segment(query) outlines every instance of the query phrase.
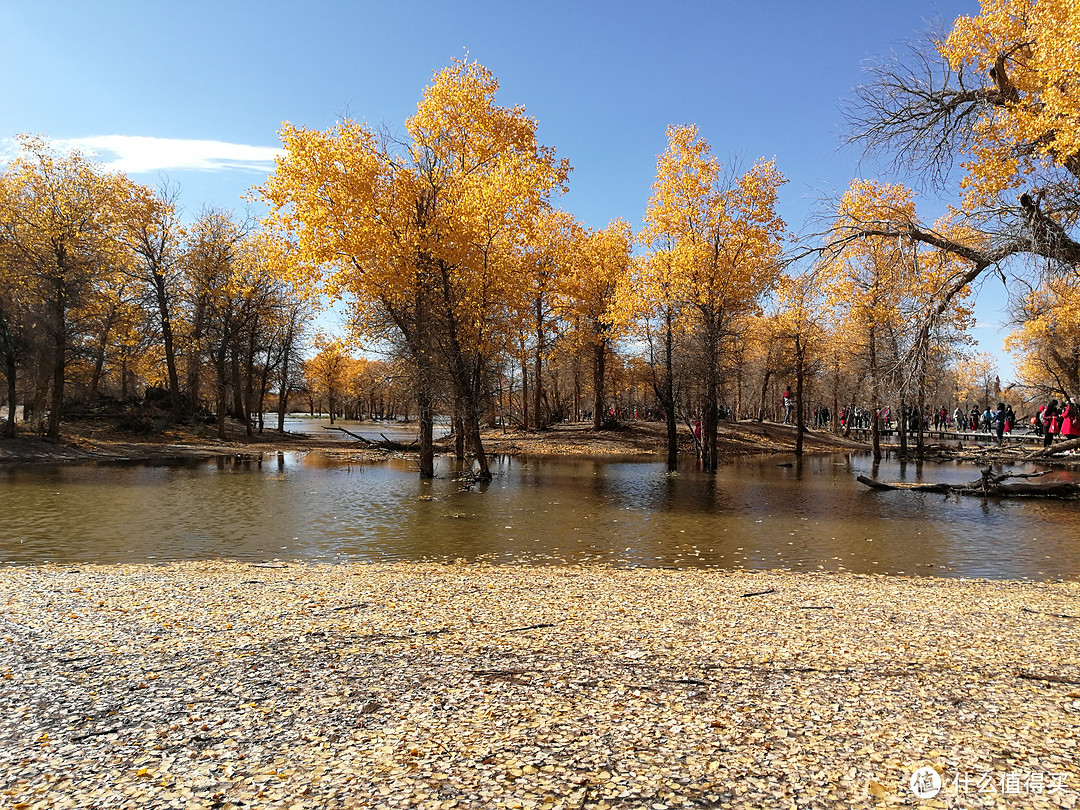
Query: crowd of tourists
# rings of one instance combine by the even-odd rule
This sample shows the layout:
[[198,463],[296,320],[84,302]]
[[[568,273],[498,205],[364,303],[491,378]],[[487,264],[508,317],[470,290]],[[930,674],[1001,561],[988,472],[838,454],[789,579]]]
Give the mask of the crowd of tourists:
[[[985,433],[1002,443],[1005,436],[1012,434],[1021,422],[1011,404],[1001,402],[993,409],[988,406],[982,409],[973,404],[968,411],[959,404],[951,414],[944,405],[920,410],[914,406],[905,406],[896,413],[889,406],[879,411],[880,427],[886,431],[905,429],[908,434],[917,434],[921,426],[924,431],[954,431],[964,433]],[[1040,407],[1029,423],[1023,420],[1030,434],[1042,437],[1044,446],[1048,446],[1057,438],[1063,440],[1080,439],[1080,407],[1066,394],[1061,400],[1055,399]],[[841,430],[868,430],[872,427],[873,411],[850,404],[838,410],[837,423]],[[818,405],[812,409],[810,423],[814,429],[828,429],[832,427],[832,414],[826,405]],[[793,421],[792,410],[793,400],[787,388],[782,400],[785,425]]]
[[1064,440],[1080,439],[1080,410],[1072,398],[1066,395],[1061,401],[1053,398],[1046,406],[1041,406],[1033,420],[1033,427],[1036,432],[1043,436],[1043,444],[1046,448],[1051,445],[1057,435]]

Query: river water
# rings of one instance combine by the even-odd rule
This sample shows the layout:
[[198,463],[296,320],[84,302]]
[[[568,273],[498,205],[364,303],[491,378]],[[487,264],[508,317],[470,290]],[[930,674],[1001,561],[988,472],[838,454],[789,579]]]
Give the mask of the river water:
[[[1074,502],[960,499],[933,494],[870,491],[855,481],[856,474],[874,474],[870,458],[860,455],[748,458],[726,465],[714,476],[698,472],[690,461],[673,477],[656,458],[612,460],[495,457],[490,485],[468,487],[452,460],[441,458],[436,481],[420,481],[411,462],[347,463],[314,452],[269,454],[261,462],[230,457],[176,463],[0,466],[0,561],[7,563],[139,562],[215,558],[311,561],[457,559],[560,564],[590,562],[635,566],[819,569],[893,574],[1043,579],[1080,577],[1080,510]],[[979,477],[974,467],[902,464],[885,461],[876,472],[880,480],[964,481]]]

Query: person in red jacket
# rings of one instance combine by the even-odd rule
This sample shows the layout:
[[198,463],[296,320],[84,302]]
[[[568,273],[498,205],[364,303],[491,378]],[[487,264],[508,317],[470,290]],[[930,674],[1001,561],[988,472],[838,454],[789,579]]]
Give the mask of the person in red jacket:
[[1060,433],[1066,440],[1074,438],[1080,438],[1080,410],[1071,397],[1065,396],[1062,408]]
[[1048,447],[1052,444],[1054,435],[1059,432],[1060,424],[1060,413],[1058,409],[1059,404],[1057,399],[1052,399],[1042,412],[1041,418],[1045,433],[1044,434],[1043,447]]

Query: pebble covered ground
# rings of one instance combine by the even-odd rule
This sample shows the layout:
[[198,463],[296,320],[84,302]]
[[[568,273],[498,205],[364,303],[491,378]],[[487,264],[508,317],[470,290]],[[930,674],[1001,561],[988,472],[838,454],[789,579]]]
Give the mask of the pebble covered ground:
[[3,567],[0,579],[0,806],[16,808],[343,808],[354,807],[507,808],[846,807],[1075,807],[1080,784],[1080,583],[901,578],[834,574],[418,563],[317,565],[212,561],[159,565]]

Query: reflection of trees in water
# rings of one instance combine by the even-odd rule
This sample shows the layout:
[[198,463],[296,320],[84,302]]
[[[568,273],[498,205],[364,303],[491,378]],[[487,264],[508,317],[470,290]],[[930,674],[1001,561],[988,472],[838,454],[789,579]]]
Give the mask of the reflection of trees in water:
[[[425,558],[599,560],[632,565],[790,566],[803,569],[832,568],[889,573],[1031,577],[1075,576],[1080,571],[1079,516],[1071,504],[947,500],[937,495],[863,491],[853,474],[870,472],[867,457],[811,456],[783,467],[784,457],[737,461],[710,475],[689,466],[674,477],[667,475],[663,461],[502,457],[493,465],[494,479],[485,492],[458,480],[469,464],[441,457],[436,480],[420,481],[411,459],[352,465],[310,452],[240,462],[233,456],[169,466],[56,466],[0,470],[8,532],[0,541],[0,559],[117,562],[155,558],[328,559],[384,560]],[[921,475],[931,480],[972,478],[970,468],[925,463]],[[899,464],[885,460],[879,465],[880,479],[895,479]]]

